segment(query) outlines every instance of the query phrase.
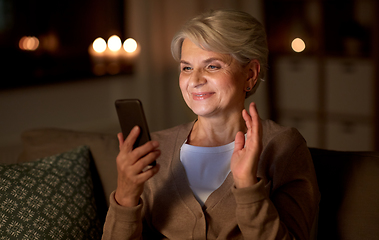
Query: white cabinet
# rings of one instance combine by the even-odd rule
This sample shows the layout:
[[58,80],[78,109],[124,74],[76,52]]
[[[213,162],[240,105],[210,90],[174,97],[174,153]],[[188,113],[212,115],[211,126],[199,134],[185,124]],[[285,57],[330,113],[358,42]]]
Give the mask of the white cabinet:
[[277,91],[276,91],[278,102],[278,107],[283,110],[291,110],[314,111],[317,109],[318,79],[317,63],[315,58],[282,57],[279,57],[276,62],[274,68],[277,78],[276,77]]
[[374,68],[372,63],[369,59],[331,58],[325,58],[323,62],[318,62],[316,58],[306,57],[280,56],[275,59],[274,63],[276,103],[277,113],[277,120],[280,124],[297,128],[307,141],[308,146],[337,150],[354,151],[365,151],[374,149],[374,131],[375,123],[373,122],[375,110],[374,81]]
[[[373,0],[362,0],[340,1],[336,4],[331,1],[286,1],[274,0],[265,2],[267,16],[265,23],[270,54],[269,75],[270,91],[272,95],[271,108],[271,117],[280,124],[296,127],[306,139],[310,147],[314,147],[348,151],[379,150],[379,36],[378,32],[379,26],[379,1]],[[296,38],[301,38],[305,44],[305,50],[298,52],[292,48],[291,41]]]
[[326,139],[325,144],[326,148],[340,150],[354,150],[365,151],[374,149],[374,125],[371,121],[374,116],[374,70],[371,61],[364,59],[342,59],[330,58],[326,60],[325,72],[326,106],[326,114],[327,118],[326,127]]
[[317,132],[317,120],[315,114],[318,107],[318,78],[317,59],[310,57],[303,58],[283,56],[278,58],[275,62],[274,68],[276,79],[275,85],[277,101],[277,105],[279,113],[278,123],[285,126],[295,127],[305,138],[309,146],[317,146],[318,139]]
[[370,124],[364,123],[357,121],[356,122],[345,120],[347,121],[328,121],[326,125],[326,148],[335,150],[358,151],[369,151],[373,150],[374,135],[373,126]]
[[311,118],[291,116],[286,116],[279,118],[278,122],[282,125],[285,126],[290,126],[296,128],[303,136],[307,142],[308,147],[309,146],[313,146],[314,147],[318,145],[318,128],[317,121],[315,118]]
[[372,64],[369,60],[343,59],[327,59],[325,68],[326,76],[326,112],[331,113],[347,114],[358,115],[371,116],[374,108],[374,91],[373,76],[374,74]]

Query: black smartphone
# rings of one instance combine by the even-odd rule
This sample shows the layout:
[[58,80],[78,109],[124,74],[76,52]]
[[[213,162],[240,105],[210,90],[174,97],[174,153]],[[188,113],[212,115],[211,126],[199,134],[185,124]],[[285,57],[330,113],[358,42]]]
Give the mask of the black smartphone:
[[[135,143],[133,148],[140,146],[151,140],[149,131],[147,123],[141,101],[138,99],[120,99],[115,101],[115,105],[120,125],[124,138],[128,136],[133,127],[137,125],[140,129],[140,134]],[[157,163],[154,161],[151,165],[155,165]]]

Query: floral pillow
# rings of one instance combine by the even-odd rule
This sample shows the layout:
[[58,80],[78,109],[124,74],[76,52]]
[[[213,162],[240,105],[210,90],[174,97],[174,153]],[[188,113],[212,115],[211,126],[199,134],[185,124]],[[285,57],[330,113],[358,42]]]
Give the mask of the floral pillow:
[[90,160],[90,149],[84,145],[71,151],[40,159],[36,161],[18,164],[0,165],[0,239],[101,239],[102,227],[97,212],[93,191],[93,185],[89,168]]

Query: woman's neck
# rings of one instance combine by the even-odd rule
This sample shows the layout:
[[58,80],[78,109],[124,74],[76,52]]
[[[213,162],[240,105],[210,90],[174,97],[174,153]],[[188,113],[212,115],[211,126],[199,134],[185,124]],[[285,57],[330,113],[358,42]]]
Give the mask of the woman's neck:
[[187,144],[196,146],[211,147],[221,146],[233,142],[238,131],[246,132],[246,126],[241,114],[234,114],[234,116],[229,116],[225,118],[219,118],[215,119],[211,118],[198,117],[198,119],[195,123],[191,132],[187,140]]

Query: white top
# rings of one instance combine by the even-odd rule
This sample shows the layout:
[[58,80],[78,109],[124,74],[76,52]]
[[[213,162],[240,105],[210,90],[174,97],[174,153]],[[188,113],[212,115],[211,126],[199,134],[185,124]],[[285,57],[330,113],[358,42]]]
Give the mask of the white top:
[[190,187],[198,201],[203,206],[210,194],[222,185],[230,171],[230,161],[234,148],[234,142],[233,142],[223,146],[213,147],[204,147],[194,146],[184,143],[181,148],[180,153],[180,159],[186,171]]

